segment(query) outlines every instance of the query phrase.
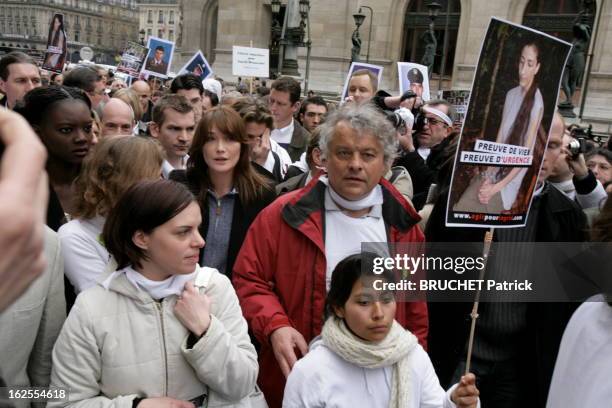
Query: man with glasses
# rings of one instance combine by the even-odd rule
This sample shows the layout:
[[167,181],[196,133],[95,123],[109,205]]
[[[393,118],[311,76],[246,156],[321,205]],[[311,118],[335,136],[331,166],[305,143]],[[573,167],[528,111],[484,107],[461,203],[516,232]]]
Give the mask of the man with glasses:
[[456,114],[451,104],[441,99],[427,102],[421,109],[423,127],[416,130],[412,137],[408,135],[402,143],[403,155],[396,161],[396,165],[406,167],[413,181],[414,193],[413,203],[418,211],[423,206],[430,186],[434,181],[444,156],[443,152],[452,139],[454,118]]
[[78,67],[69,72],[64,79],[63,85],[66,86],[79,88],[85,92],[91,101],[92,109],[96,109],[100,103],[108,101],[108,95],[106,92],[106,84],[103,78],[94,67]]

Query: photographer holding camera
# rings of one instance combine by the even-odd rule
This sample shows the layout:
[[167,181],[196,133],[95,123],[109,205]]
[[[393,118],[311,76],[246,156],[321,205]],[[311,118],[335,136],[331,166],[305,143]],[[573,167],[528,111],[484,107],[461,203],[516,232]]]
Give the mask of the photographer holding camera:
[[553,186],[554,186],[572,200],[577,202],[584,209],[595,208],[599,208],[600,204],[608,197],[601,182],[597,180],[596,176],[587,166],[585,159],[585,153],[587,149],[587,137],[580,131],[576,132],[577,127],[571,130],[565,130],[563,138],[563,147],[560,154],[554,164],[549,180]]
[[394,165],[406,167],[413,181],[414,189],[414,197],[413,202],[417,210],[421,209],[425,203],[429,187],[435,179],[443,161],[446,157],[443,153],[455,135],[453,126],[455,111],[451,104],[443,99],[429,101],[416,113],[413,128],[399,139],[403,153]]

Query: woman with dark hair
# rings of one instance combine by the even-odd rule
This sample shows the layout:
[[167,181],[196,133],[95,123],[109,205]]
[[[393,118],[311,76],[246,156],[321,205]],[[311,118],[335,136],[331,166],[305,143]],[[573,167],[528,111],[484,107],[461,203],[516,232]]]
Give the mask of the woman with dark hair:
[[[496,142],[522,147],[527,147],[533,152],[543,114],[544,106],[542,95],[538,87],[537,75],[540,68],[540,48],[535,42],[529,42],[522,47],[518,67],[519,85],[507,92],[504,105],[501,124],[498,131]],[[454,208],[455,211],[468,211],[498,214],[512,209],[527,171],[526,167],[488,167],[484,173],[472,182]]]
[[186,170],[176,170],[171,173],[170,178],[187,184],[198,200],[202,209],[203,224],[200,228],[201,233],[209,244],[200,252],[200,264],[214,267],[231,278],[234,262],[249,227],[259,212],[275,199],[275,192],[266,179],[255,171],[251,164],[249,146],[244,123],[239,114],[229,107],[221,106],[204,112],[196,130],[190,150]]
[[445,393],[440,385],[429,357],[419,344],[415,336],[395,321],[396,302],[393,292],[385,289],[383,284],[395,282],[392,273],[387,270],[380,274],[374,274],[377,256],[369,252],[349,256],[338,263],[332,274],[330,289],[327,296],[327,319],[320,335],[311,342],[310,351],[294,365],[288,378],[284,394],[283,407],[335,407],[410,408],[475,407],[479,404],[474,375],[470,373],[462,377],[460,382]]
[[102,230],[106,217],[124,192],[135,183],[145,180],[154,180],[160,178],[163,155],[161,146],[153,139],[138,137],[111,137],[102,140],[85,160],[80,174],[75,181],[75,209],[72,220],[61,227],[58,232],[65,264],[65,273],[77,294],[86,289],[95,285],[109,260],[109,255],[101,239]]
[[51,187],[49,209],[47,217],[47,225],[55,231],[64,223],[65,216],[73,213],[74,193],[73,182],[80,170],[82,162],[89,152],[92,139],[92,131],[93,121],[90,101],[86,94],[79,89],[69,87],[52,85],[48,87],[35,88],[27,93],[22,101],[14,109],[26,119],[40,138],[48,151],[47,169]]
[[53,70],[62,70],[64,61],[62,57],[67,51],[66,44],[66,40],[64,28],[63,15],[59,14],[55,14],[53,18],[53,22],[50,27],[47,48],[47,57],[44,62],[43,68]]
[[70,389],[67,401],[53,403],[48,406],[67,406],[168,407],[193,408],[202,406],[251,407],[249,395],[254,390],[258,371],[256,352],[248,337],[246,324],[233,288],[228,278],[213,269],[198,267],[199,250],[206,244],[197,230],[201,220],[200,209],[194,196],[181,184],[166,180],[139,182],[126,191],[109,213],[103,231],[102,238],[109,252],[117,262],[117,269],[98,285],[81,293],[64,325],[53,350],[52,386]]

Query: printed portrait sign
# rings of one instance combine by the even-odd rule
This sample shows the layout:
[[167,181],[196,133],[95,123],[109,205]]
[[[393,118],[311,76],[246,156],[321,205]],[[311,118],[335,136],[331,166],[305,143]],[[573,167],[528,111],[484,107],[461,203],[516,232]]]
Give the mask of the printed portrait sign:
[[120,63],[117,68],[117,71],[125,73],[132,77],[138,77],[143,67],[145,59],[149,51],[146,47],[134,42],[128,41],[125,49],[121,57]]
[[149,37],[147,47],[149,51],[146,58],[145,64],[143,68],[142,73],[166,79],[171,65],[175,45],[174,42],[169,41],[155,37]]
[[179,71],[179,75],[187,73],[191,73],[197,76],[201,81],[207,78],[212,75],[213,71],[208,62],[200,50],[185,64],[185,66]]
[[427,66],[409,62],[398,62],[398,70],[400,94],[403,94],[405,91],[410,90],[414,91],[423,101],[428,101],[430,98],[430,94],[428,70]]
[[497,19],[491,19],[483,44],[470,96],[469,103],[456,154],[446,217],[446,226],[499,227],[520,227],[526,224],[528,215],[547,143],[559,90],[563,69],[571,48],[570,44],[556,38],[529,28]]
[[345,101],[349,94],[349,88],[351,79],[355,73],[357,73],[360,71],[367,70],[373,73],[377,79],[377,87],[379,86],[382,79],[382,75],[384,67],[377,65],[359,62],[352,62],[344,84],[342,95],[342,101]]
[[67,38],[64,27],[64,16],[58,13],[53,15],[50,26],[49,31],[46,51],[43,60],[42,68],[46,70],[61,73],[63,70],[67,55]]

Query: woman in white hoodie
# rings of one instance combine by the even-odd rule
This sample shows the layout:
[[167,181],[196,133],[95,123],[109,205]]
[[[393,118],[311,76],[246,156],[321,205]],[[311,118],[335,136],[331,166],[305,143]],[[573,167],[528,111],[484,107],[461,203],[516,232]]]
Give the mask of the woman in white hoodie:
[[54,403],[49,406],[150,408],[163,407],[193,408],[197,406],[251,407],[258,369],[256,352],[250,340],[236,295],[228,278],[212,269],[198,267],[199,251],[205,244],[197,228],[202,221],[200,209],[194,196],[181,184],[165,180],[138,182],[124,194],[110,211],[105,224],[102,237],[109,252],[117,262],[117,270],[96,286],[80,293],[53,349],[52,386],[70,389],[68,400]]
[[479,406],[478,393],[473,373],[462,377],[461,381],[446,392],[441,387],[429,357],[412,333],[403,329],[395,320],[396,301],[391,291],[376,291],[374,281],[391,282],[394,278],[388,273],[374,276],[373,269],[375,254],[364,253],[350,256],[339,263],[334,270],[327,299],[328,318],[319,337],[312,341],[308,354],[296,363],[288,378],[284,394],[283,408],[311,407],[432,408],[471,407]]

